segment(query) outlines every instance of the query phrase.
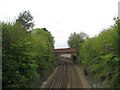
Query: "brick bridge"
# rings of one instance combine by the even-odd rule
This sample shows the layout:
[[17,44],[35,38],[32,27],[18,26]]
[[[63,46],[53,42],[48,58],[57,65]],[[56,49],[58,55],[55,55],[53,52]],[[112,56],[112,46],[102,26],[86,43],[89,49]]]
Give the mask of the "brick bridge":
[[76,53],[77,49],[75,48],[63,48],[61,49],[54,49],[56,54],[59,58],[66,58],[72,60],[76,59],[77,54]]

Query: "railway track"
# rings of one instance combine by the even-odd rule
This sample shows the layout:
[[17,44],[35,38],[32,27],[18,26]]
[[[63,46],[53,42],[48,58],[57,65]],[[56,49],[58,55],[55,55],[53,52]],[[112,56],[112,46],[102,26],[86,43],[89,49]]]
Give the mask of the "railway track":
[[75,67],[75,65],[72,61],[70,64],[69,62],[69,68],[68,66],[69,70],[68,68],[69,72],[70,82],[71,84],[69,88],[82,88],[82,86],[80,82],[80,78],[79,77],[81,76],[79,76],[77,71]]
[[65,76],[63,76],[65,73],[65,69],[66,69],[64,64],[62,64],[61,63],[60,68],[57,74],[55,79],[51,85],[50,88],[61,88],[62,83],[63,81],[63,77]]
[[66,60],[61,60],[61,61],[56,71],[52,77],[44,87],[45,88],[49,88],[50,90],[54,88],[60,89],[63,88],[82,88],[81,82],[79,77],[80,77],[77,70],[76,71],[75,65],[72,61]]

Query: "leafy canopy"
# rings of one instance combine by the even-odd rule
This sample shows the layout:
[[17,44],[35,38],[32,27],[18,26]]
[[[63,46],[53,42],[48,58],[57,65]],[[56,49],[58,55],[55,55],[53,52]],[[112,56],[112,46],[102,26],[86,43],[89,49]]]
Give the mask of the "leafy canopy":
[[77,34],[74,32],[75,33],[71,33],[71,35],[69,37],[68,43],[69,47],[74,48],[79,48],[82,44],[88,37],[88,35],[86,33],[82,32]]
[[23,26],[27,29],[33,29],[34,24],[33,21],[33,17],[30,12],[29,9],[28,11],[24,11],[21,13],[20,11],[20,13],[17,20],[16,21],[21,23],[22,25]]

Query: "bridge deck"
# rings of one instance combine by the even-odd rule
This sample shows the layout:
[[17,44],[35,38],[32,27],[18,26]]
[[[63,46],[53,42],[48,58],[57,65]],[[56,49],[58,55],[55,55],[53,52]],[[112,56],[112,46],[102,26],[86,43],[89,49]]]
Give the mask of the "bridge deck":
[[76,52],[77,49],[73,48],[67,48],[65,49],[55,49],[55,52],[58,53],[65,53],[70,52],[68,53],[72,52],[70,53],[75,52]]

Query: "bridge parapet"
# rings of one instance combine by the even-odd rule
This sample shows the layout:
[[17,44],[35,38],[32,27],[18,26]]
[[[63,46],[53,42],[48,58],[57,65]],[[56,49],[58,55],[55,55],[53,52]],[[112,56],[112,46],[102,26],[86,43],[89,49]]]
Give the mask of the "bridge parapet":
[[75,48],[64,48],[62,49],[54,49],[56,53],[71,53],[76,52],[77,49]]

